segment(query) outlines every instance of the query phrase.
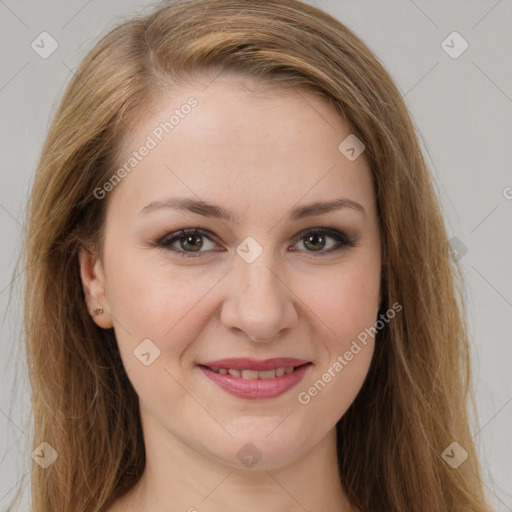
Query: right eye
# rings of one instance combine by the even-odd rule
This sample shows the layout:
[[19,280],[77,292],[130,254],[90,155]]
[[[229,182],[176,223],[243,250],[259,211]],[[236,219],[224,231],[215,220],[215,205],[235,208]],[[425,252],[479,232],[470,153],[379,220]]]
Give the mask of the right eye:
[[[165,236],[156,240],[155,245],[175,252],[179,257],[192,258],[202,257],[199,253],[209,252],[207,250],[201,250],[204,246],[204,239],[206,238],[212,246],[210,250],[214,250],[218,245],[213,242],[211,237],[208,232],[199,228],[188,228],[166,234]],[[179,248],[174,245],[179,243]]]

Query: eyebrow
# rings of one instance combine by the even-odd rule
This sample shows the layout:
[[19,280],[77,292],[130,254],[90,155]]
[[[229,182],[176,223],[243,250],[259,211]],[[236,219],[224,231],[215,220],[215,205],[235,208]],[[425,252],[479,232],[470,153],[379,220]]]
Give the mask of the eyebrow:
[[[186,211],[206,216],[222,219],[235,224],[239,224],[239,217],[235,215],[232,211],[221,206],[212,204],[204,201],[190,198],[169,198],[169,199],[153,201],[140,210],[139,215],[143,214],[147,214],[153,211],[164,208]],[[338,198],[324,202],[315,202],[298,207],[290,211],[288,215],[289,220],[296,221],[305,218],[319,215],[344,208],[349,208],[366,215],[366,211],[361,204],[346,198]]]

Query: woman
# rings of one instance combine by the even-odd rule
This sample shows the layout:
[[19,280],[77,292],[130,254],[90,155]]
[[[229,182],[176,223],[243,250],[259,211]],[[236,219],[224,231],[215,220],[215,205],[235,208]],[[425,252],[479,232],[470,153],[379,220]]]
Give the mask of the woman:
[[25,321],[33,403],[36,454],[32,477],[33,511],[297,510],[374,511],[488,511],[468,421],[469,372],[468,345],[455,277],[458,270],[447,249],[447,236],[435,193],[408,113],[391,78],[368,48],[346,26],[319,10],[295,0],[188,0],[161,5],[148,15],[126,21],[106,35],[85,58],[66,91],[44,146],[31,196],[25,255],[27,273]]

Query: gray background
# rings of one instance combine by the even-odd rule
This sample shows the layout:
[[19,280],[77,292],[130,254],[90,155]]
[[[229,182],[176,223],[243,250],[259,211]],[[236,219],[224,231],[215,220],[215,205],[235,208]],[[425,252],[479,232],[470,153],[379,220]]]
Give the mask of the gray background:
[[[512,68],[509,61],[512,48],[512,0],[458,1],[433,1],[407,0],[381,1],[309,0],[313,4],[328,11],[356,32],[379,57],[400,87],[422,137],[422,144],[437,185],[450,236],[457,237],[468,251],[460,258],[465,274],[478,419],[471,427],[485,473],[485,484],[490,499],[498,511],[512,511],[512,380],[510,368],[512,361],[512,271],[512,184]],[[74,0],[70,1],[0,0],[1,73],[0,78],[1,131],[0,230],[0,307],[2,312],[0,366],[0,510],[5,510],[18,481],[24,481],[25,503],[29,503],[28,473],[31,461],[30,398],[25,369],[21,329],[23,269],[17,263],[24,233],[23,213],[39,153],[56,104],[79,61],[105,31],[128,15],[147,9],[148,2],[137,0]],[[43,59],[30,47],[33,40],[43,31],[50,33],[60,46],[49,58]],[[470,44],[467,50],[455,59],[447,54],[440,44],[455,30]]]

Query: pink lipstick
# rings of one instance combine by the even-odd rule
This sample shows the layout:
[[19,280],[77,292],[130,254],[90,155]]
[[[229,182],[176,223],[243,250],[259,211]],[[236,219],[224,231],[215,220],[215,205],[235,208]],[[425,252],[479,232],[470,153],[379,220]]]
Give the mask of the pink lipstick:
[[222,389],[235,396],[246,399],[265,399],[274,398],[283,394],[300,382],[312,363],[307,361],[293,358],[276,358],[264,360],[259,360],[247,358],[230,358],[199,363],[198,366],[205,375]]

